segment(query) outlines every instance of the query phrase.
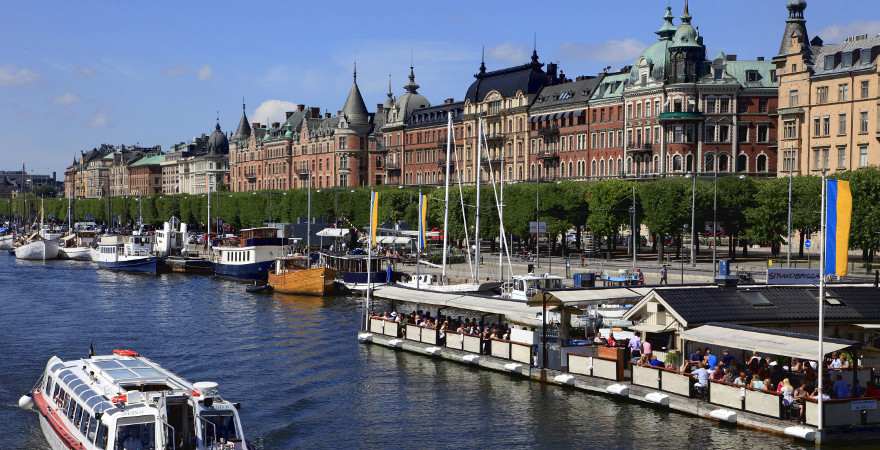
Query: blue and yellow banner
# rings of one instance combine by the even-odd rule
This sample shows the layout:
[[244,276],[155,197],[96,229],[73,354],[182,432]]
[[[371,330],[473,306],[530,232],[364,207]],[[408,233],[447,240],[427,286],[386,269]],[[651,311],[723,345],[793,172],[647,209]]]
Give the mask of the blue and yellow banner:
[[376,246],[376,240],[378,225],[378,216],[379,204],[378,206],[379,192],[371,192],[370,215],[370,244],[369,244],[371,248]]
[[418,219],[419,223],[418,238],[418,248],[419,252],[423,252],[426,246],[427,218],[427,212],[428,202],[427,195],[419,194],[419,199]]
[[825,248],[825,261],[824,274],[841,277],[847,275],[847,269],[852,208],[852,197],[849,182],[840,180],[826,180],[826,209],[825,213],[826,223],[824,244]]

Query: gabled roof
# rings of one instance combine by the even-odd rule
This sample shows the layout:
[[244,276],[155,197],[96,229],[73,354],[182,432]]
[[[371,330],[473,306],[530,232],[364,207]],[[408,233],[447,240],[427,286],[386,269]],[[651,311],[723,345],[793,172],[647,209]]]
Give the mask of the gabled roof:
[[517,91],[522,91],[526,96],[537,94],[548,82],[548,77],[542,68],[544,64],[538,63],[536,55],[531,63],[516,66],[489,72],[481,72],[475,75],[476,80],[468,88],[465,98],[473,103],[482,102],[487,94],[492,91],[498,91],[503,97],[513,97]]
[[[793,322],[814,322],[818,320],[818,289],[814,287],[771,287],[761,286],[732,288],[708,287],[656,289],[626,314],[630,317],[637,315],[639,310],[652,295],[666,307],[684,326],[691,327],[712,322],[738,323],[743,324]],[[828,287],[824,312],[825,320],[832,322],[873,323],[880,322],[880,289],[864,286],[838,286]]]
[[611,99],[615,99],[622,96],[624,91],[625,83],[629,77],[629,72],[627,71],[618,73],[605,75],[599,84],[595,89],[590,101],[598,101]]
[[140,167],[145,166],[158,165],[162,163],[166,157],[163,153],[158,155],[148,156],[140,159],[129,166],[132,167]]

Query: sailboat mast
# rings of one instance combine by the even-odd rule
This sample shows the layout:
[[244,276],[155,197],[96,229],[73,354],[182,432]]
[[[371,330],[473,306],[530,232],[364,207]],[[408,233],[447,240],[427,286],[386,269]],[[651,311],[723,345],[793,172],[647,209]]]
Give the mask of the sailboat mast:
[[206,243],[209,250],[211,249],[211,236],[210,238],[211,230],[211,187],[210,180],[207,184],[207,228]]
[[445,283],[446,277],[447,251],[448,249],[448,227],[449,205],[449,185],[450,171],[451,147],[453,140],[453,128],[452,113],[450,110],[448,113],[447,137],[446,154],[445,183],[444,206],[443,241],[441,283]]
[[481,183],[482,127],[482,119],[478,118],[477,142],[476,161],[476,176],[475,180],[476,184],[476,200],[475,223],[475,241],[474,282],[479,284],[480,261],[480,233],[479,229],[480,225],[480,187]]
[[499,281],[504,281],[504,273],[503,258],[505,242],[503,226],[503,202],[504,170],[504,145],[502,144],[500,149],[499,172],[499,203],[498,205],[499,221]]

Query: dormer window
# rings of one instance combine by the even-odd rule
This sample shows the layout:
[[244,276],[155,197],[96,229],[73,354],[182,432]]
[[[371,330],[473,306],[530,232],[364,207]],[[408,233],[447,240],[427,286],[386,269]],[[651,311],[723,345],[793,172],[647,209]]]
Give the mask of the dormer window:
[[746,75],[747,82],[758,82],[760,78],[759,73],[757,70],[747,70]]
[[834,69],[835,65],[835,56],[833,55],[826,55],[824,59],[824,70],[830,70]]
[[853,64],[853,53],[855,52],[846,52],[842,54],[842,67],[851,67]]
[[722,80],[723,76],[723,68],[719,67],[715,67],[714,69],[713,67],[713,74],[714,80],[718,81]]

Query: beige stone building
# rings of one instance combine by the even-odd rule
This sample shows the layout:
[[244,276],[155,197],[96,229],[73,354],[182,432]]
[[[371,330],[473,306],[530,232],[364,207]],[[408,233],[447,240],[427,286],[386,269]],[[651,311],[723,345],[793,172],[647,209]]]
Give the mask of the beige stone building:
[[779,158],[783,161],[778,174],[784,176],[790,171],[796,174],[815,175],[826,169],[830,171],[854,170],[863,167],[880,164],[880,129],[878,125],[878,112],[880,97],[880,73],[876,59],[880,51],[880,36],[853,36],[838,44],[824,43],[820,37],[810,39],[807,31],[805,15],[806,4],[805,0],[790,0],[787,6],[789,14],[778,55],[774,59],[779,85]]

